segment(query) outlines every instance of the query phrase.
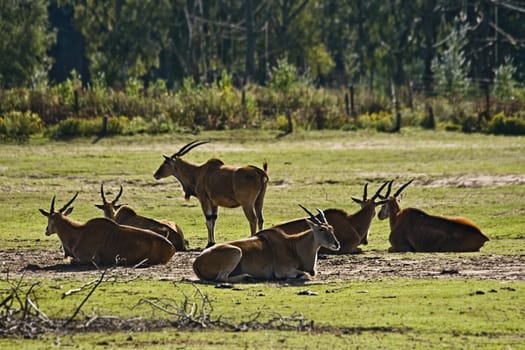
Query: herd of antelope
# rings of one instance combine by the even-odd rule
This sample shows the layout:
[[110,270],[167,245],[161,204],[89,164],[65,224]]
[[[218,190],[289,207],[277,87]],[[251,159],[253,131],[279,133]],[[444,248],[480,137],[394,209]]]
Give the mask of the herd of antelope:
[[[154,175],[157,180],[173,175],[181,184],[187,200],[194,196],[198,199],[205,217],[208,234],[208,245],[193,262],[193,270],[199,279],[210,281],[241,281],[246,279],[265,280],[294,279],[307,279],[314,275],[318,253],[354,254],[363,252],[359,245],[367,245],[370,227],[376,212],[376,207],[380,207],[378,215],[379,220],[390,219],[389,252],[463,252],[478,251],[488,239],[474,223],[463,217],[451,218],[432,215],[415,208],[400,208],[401,193],[413,180],[406,182],[391,196],[393,180],[382,183],[372,197],[367,196],[368,184],[364,185],[362,198],[351,197],[361,208],[352,215],[341,209],[317,209],[317,215],[301,206],[309,216],[289,221],[264,229],[262,209],[268,182],[268,169],[266,161],[262,169],[254,166],[237,167],[224,164],[220,159],[211,159],[200,165],[185,161],[182,157],[194,148],[207,142],[195,141],[187,144],[171,156],[164,156],[164,161]],[[91,219],[82,224],[68,217],[74,208],[70,206],[77,197],[78,192],[59,210],[55,211],[55,197],[52,198],[50,211],[39,210],[48,220],[45,235],[57,234],[61,241],[66,259],[71,258],[72,262],[83,264],[105,265],[118,264],[135,266],[141,264],[166,264],[176,252],[187,250],[188,244],[180,227],[173,222],[144,217],[128,205],[116,204],[123,192],[122,186],[113,200],[108,202],[101,184],[100,193],[103,202],[95,206],[104,212],[104,216]],[[219,206],[230,208],[241,207],[250,225],[251,236],[245,239],[215,244],[215,228]]]

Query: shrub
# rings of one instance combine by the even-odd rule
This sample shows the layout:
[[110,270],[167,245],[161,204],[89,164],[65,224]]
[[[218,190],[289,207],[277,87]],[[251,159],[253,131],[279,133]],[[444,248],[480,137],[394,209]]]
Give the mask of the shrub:
[[7,112],[3,117],[0,117],[0,135],[7,139],[13,139],[19,141],[25,141],[32,135],[41,132],[43,127],[42,121],[36,113],[15,111]]
[[[284,132],[288,132],[290,127],[288,121],[287,117],[284,115],[281,114],[276,117],[275,125],[276,129]],[[293,118],[292,120],[292,130],[293,128],[295,123],[293,122]]]
[[494,116],[492,120],[488,123],[487,128],[487,132],[494,134],[515,135],[525,135],[525,119],[518,116],[507,116],[502,112]]
[[375,129],[379,131],[388,131],[393,128],[392,117],[391,113],[386,111],[381,111],[377,113],[366,113],[358,116],[357,122],[357,126],[360,128],[371,129]]
[[75,137],[87,137],[101,135],[116,135],[133,132],[130,127],[130,119],[124,116],[118,117],[109,117],[107,120],[105,133],[103,133],[103,118],[101,117],[89,119],[77,118],[73,118],[73,117],[63,120],[48,130],[48,136],[54,139],[67,139]]
[[480,128],[479,117],[474,115],[468,115],[461,118],[461,128],[462,132],[466,133],[470,133],[475,132],[480,130]]

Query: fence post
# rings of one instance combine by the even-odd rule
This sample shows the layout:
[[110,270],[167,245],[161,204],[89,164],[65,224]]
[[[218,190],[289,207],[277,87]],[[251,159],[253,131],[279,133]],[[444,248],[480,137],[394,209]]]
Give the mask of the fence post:
[[354,96],[354,87],[352,83],[350,86],[350,108],[352,117],[355,118],[357,117],[357,114],[355,110]]
[[350,116],[350,112],[349,97],[349,93],[347,92],[345,92],[345,113],[347,117]]
[[105,136],[107,134],[107,130],[108,116],[106,115],[104,115],[102,119],[102,123],[101,136]]
[[288,128],[286,132],[286,134],[289,134],[293,132],[293,127],[291,115],[290,110],[288,107],[285,113],[288,124]]

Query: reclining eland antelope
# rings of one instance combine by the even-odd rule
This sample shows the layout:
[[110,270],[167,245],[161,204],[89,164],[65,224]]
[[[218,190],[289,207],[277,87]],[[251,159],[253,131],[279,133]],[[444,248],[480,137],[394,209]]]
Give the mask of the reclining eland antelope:
[[255,235],[249,238],[215,245],[206,249],[194,260],[193,267],[195,273],[200,279],[210,281],[222,281],[237,282],[245,279],[266,280],[299,279],[309,279],[308,275],[315,276],[316,270],[317,253],[321,246],[332,250],[338,250],[340,245],[335,236],[332,228],[327,222],[323,212],[319,210],[320,215],[316,217],[308,211],[310,218],[304,221],[309,225],[309,229],[301,233],[290,235],[285,234],[283,230],[276,228],[272,228],[260,231]]
[[78,196],[78,192],[60,209],[55,211],[55,196],[53,196],[49,212],[39,209],[42,214],[47,217],[48,221],[45,233],[46,237],[57,232],[67,255],[71,256],[74,262],[81,264],[93,264],[97,266],[118,264],[123,265],[135,265],[142,263],[149,265],[160,264],[166,264],[175,253],[175,247],[164,237],[152,231],[119,224],[112,220],[104,217],[94,218],[84,223],[72,220],[68,216],[74,208],[70,206]]
[[[364,187],[362,199],[351,197],[353,201],[361,206],[360,210],[353,214],[349,214],[345,211],[340,209],[327,209],[323,211],[329,224],[334,228],[334,234],[340,243],[341,247],[338,251],[331,250],[321,247],[319,252],[325,254],[335,253],[340,254],[352,254],[361,253],[362,249],[358,246],[362,244],[367,246],[368,242],[369,231],[372,221],[376,214],[376,207],[385,203],[386,200],[376,201],[384,187],[389,183],[385,182],[376,192],[372,197],[367,198],[367,192],[368,182]],[[287,234],[295,234],[303,231],[307,229],[308,225],[305,218],[302,218],[278,224],[273,228],[280,228]]]
[[102,185],[101,183],[100,192],[103,203],[101,205],[95,204],[96,207],[104,211],[104,216],[115,221],[119,224],[132,226],[153,231],[167,238],[175,247],[177,251],[187,251],[188,242],[184,238],[183,230],[176,224],[170,221],[165,220],[161,221],[139,215],[128,205],[117,203],[121,196],[124,188],[121,185],[119,192],[113,200],[109,202],[105,199],[103,183]]
[[388,183],[387,194],[383,197],[385,201],[378,214],[378,219],[383,220],[389,218],[391,231],[389,238],[391,245],[388,252],[469,252],[478,251],[489,238],[483,233],[479,227],[464,217],[458,217],[452,218],[427,214],[421,210],[414,208],[401,209],[401,192],[414,181],[411,180],[404,184],[390,197],[393,180]]
[[170,157],[164,155],[164,161],[154,174],[154,178],[158,180],[172,175],[181,183],[187,201],[194,195],[199,200],[203,212],[205,216],[208,233],[208,247],[215,245],[215,225],[218,215],[218,207],[235,208],[241,206],[250,225],[250,230],[252,235],[263,228],[263,217],[262,213],[264,198],[268,182],[267,163],[263,164],[263,169],[251,165],[240,167],[225,165],[223,161],[213,158],[200,165],[183,160],[182,157],[194,148],[207,143],[206,141],[194,141],[185,145]]

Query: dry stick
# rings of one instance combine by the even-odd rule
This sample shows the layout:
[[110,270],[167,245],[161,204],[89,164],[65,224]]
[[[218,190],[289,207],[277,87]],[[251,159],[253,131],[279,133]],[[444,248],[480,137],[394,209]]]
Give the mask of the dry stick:
[[99,278],[97,278],[80,286],[79,288],[69,290],[69,291],[63,293],[62,295],[62,299],[75,293],[81,292],[85,288],[97,282]]
[[36,311],[38,315],[46,321],[50,321],[47,315],[39,309],[33,301],[27,296],[26,295],[26,300],[29,305]]
[[23,305],[23,315],[22,319],[25,319],[29,312],[30,302],[29,293],[30,295],[34,287],[41,284],[41,283],[39,280],[31,285],[28,291],[26,292],[25,297],[25,301]]
[[144,298],[139,300],[138,305],[144,304],[148,304],[153,307],[158,309],[170,315],[176,315],[178,314],[170,311],[165,307],[160,305],[154,301],[153,301],[149,299],[144,299]]
[[104,270],[98,279],[96,283],[77,308],[73,314],[62,326],[62,327],[66,327],[76,316],[79,312],[82,307],[87,301],[97,288],[104,280],[104,278],[106,274],[111,268],[109,268]]

